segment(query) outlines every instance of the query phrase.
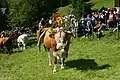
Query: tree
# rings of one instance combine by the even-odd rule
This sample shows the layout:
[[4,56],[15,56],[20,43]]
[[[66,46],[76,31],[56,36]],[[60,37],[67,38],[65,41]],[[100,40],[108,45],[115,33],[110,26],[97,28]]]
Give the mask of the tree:
[[9,18],[11,25],[20,27],[23,26],[29,27],[35,24],[38,19],[39,21],[41,17],[48,17],[52,15],[52,11],[58,7],[59,5],[58,0],[9,0]]
[[73,10],[72,12],[76,17],[79,21],[82,16],[84,16],[85,17],[87,13],[89,13],[91,11],[91,7],[95,4],[91,3],[88,3],[89,0],[70,0]]
[[7,7],[7,0],[0,0],[0,31],[5,30],[6,30],[7,24],[7,13],[8,15],[7,10],[8,10]]

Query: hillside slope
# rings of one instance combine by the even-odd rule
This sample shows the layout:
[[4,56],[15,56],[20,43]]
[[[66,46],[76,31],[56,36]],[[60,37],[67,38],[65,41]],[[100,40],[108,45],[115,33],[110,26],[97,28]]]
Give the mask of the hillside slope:
[[[89,2],[95,3],[94,4],[94,6],[92,6],[93,11],[94,10],[98,9],[98,10],[103,7],[103,6],[107,8],[111,8],[114,7],[115,4],[114,3],[115,0],[90,0]],[[59,8],[58,13],[62,14],[60,15],[65,15],[69,14],[69,9],[70,11],[69,7],[71,5],[67,5],[69,6],[62,7]]]
[[70,5],[68,5],[64,7],[60,7],[58,11],[58,13],[60,13],[62,15],[66,15],[70,13],[69,10],[70,12]]
[[92,0],[89,2],[93,2],[95,5],[91,8],[94,9],[99,9],[103,6],[109,8],[115,7],[114,6],[114,1],[116,0]]
[[22,51],[23,52],[17,52],[11,55],[4,54],[0,54],[0,80],[119,80],[120,78],[120,40],[115,39],[115,35],[110,35],[109,32],[104,32],[105,36],[98,40],[95,38],[91,40],[90,40],[87,38],[76,38],[71,41],[72,42],[70,46],[69,55],[65,62],[65,68],[64,70],[60,70],[60,64],[57,65],[58,69],[58,72],[54,74],[52,72],[53,66],[51,67],[48,66],[48,56],[43,47],[42,45],[41,50],[39,53],[37,46],[36,48],[36,44],[31,46],[27,46],[27,49]]

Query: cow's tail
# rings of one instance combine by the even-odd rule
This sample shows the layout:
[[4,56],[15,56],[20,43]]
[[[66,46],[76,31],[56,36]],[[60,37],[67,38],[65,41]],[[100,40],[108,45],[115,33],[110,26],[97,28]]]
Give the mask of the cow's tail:
[[45,34],[47,30],[43,31],[43,32],[40,36],[38,40],[37,46],[39,47],[39,52],[40,50],[41,45],[42,41],[41,43],[41,38],[44,37]]

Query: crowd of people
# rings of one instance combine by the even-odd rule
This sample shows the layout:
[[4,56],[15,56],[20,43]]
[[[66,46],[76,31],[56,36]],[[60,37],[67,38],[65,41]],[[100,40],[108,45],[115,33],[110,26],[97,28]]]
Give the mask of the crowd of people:
[[[63,29],[61,28],[66,28],[70,29],[74,32],[76,33],[76,37],[79,35],[77,34],[82,34],[82,32],[85,36],[86,37],[90,35],[94,32],[98,34],[96,35],[100,35],[97,37],[103,36],[101,35],[104,29],[113,29],[114,32],[116,30],[116,26],[120,19],[119,20],[120,15],[119,17],[120,10],[116,8],[104,8],[99,11],[89,13],[84,17],[80,18],[82,19],[78,21],[75,16],[71,14],[69,15],[62,16],[58,13],[54,16],[52,16],[46,19],[45,18],[41,18],[41,20],[36,24],[38,25],[33,26],[29,31],[27,28],[27,32],[32,31],[30,32],[36,33],[36,31],[42,28],[47,28],[49,27],[56,28],[56,30]],[[6,34],[5,31],[2,31],[1,34]],[[1,35],[2,38],[5,35]]]
[[[101,37],[102,35],[103,30],[108,29],[112,29],[110,30],[115,31],[116,29],[117,23],[118,23],[120,19],[119,20],[120,15],[119,17],[120,13],[119,15],[120,11],[119,13],[120,10],[117,8],[104,8],[99,11],[89,13],[84,17],[82,17],[80,21],[77,20],[74,15],[71,14],[66,16],[60,16],[60,14],[56,14],[56,16],[52,17],[50,17],[50,18],[46,20],[43,18],[42,17],[38,24],[38,29],[48,27],[58,28],[62,27],[66,25],[68,26],[74,31],[78,34],[83,34],[82,33],[84,34],[86,37],[90,35],[94,32],[99,36],[96,37]],[[79,33],[80,29],[83,32]],[[67,22],[69,24],[63,24]]]
[[41,18],[40,22],[38,23],[39,25],[38,26],[39,30],[41,28],[50,27],[52,27],[57,28],[55,27],[65,26],[63,25],[66,20],[67,23],[67,20],[70,24],[71,21],[70,21],[72,17],[73,19],[74,15],[61,16],[58,12],[56,15],[51,17],[46,20],[43,18]]
[[[58,30],[65,28],[63,29],[68,29],[74,32],[77,32],[78,25],[78,21],[76,19],[74,15],[70,14],[71,15],[61,16],[58,12],[55,16],[51,17],[46,20],[43,18],[41,18],[40,22],[38,24],[38,29],[52,27],[50,28],[55,28],[57,32],[58,31],[60,31]],[[74,35],[77,36],[77,35],[78,34]]]
[[82,31],[85,35],[86,36],[90,35],[94,32],[97,33],[98,36],[96,37],[100,37],[103,35],[101,35],[104,29],[113,29],[113,31],[115,31],[117,24],[119,21],[119,9],[113,8],[104,8],[102,9],[98,12],[94,12],[87,14],[87,16],[86,17],[82,17],[81,20]]

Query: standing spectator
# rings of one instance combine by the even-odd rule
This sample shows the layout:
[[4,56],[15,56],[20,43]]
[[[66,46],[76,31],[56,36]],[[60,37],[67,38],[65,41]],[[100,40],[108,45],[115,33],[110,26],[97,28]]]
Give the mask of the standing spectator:
[[39,23],[39,29],[42,28],[43,28],[44,24],[44,18],[42,18]]
[[51,28],[52,22],[52,17],[50,17],[49,21],[49,25]]
[[113,28],[115,25],[116,21],[116,17],[113,10],[111,10],[109,16],[108,20],[107,21],[109,25],[109,28]]

